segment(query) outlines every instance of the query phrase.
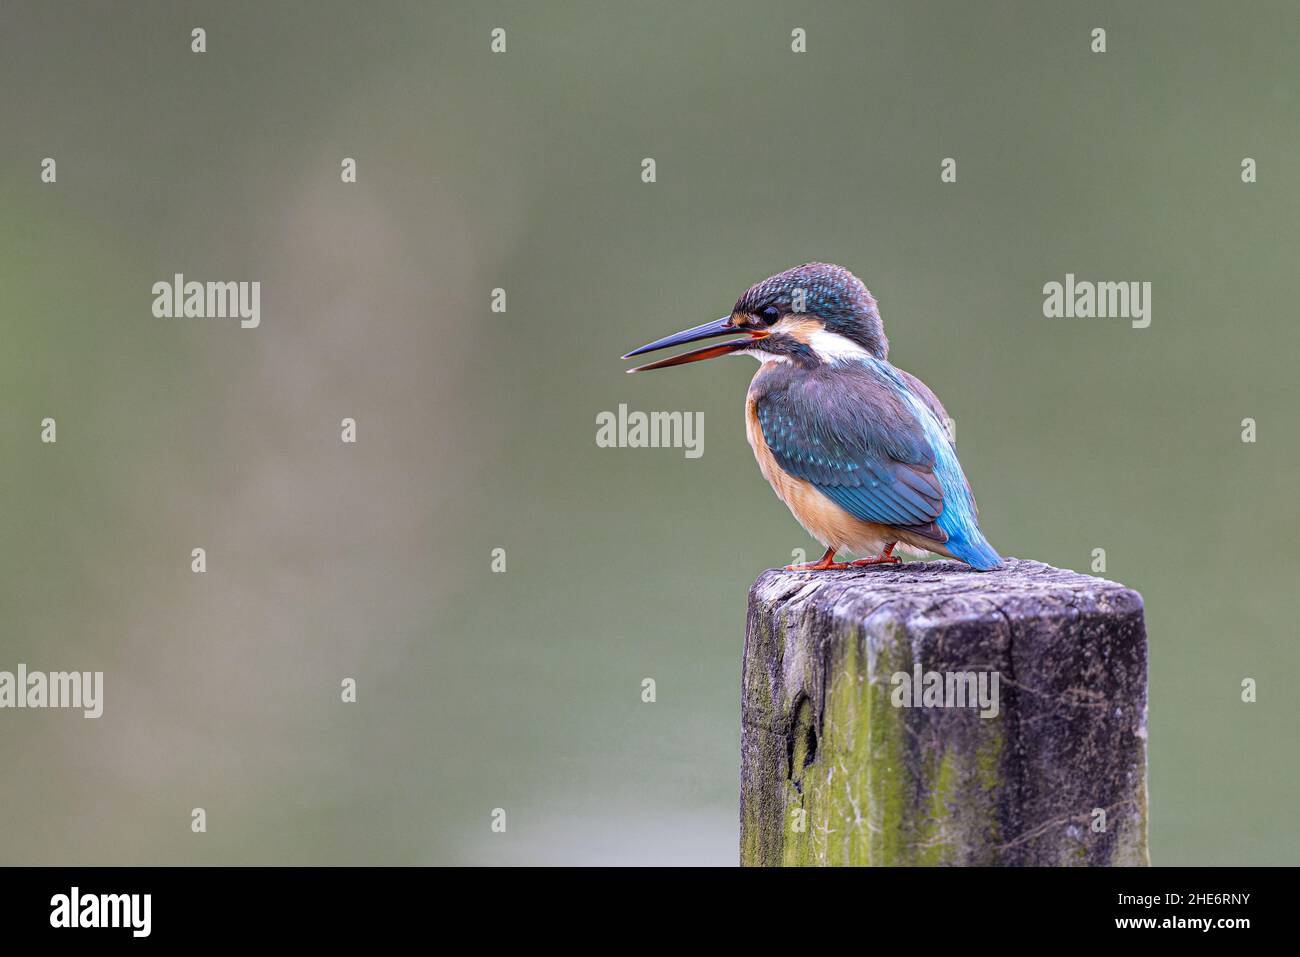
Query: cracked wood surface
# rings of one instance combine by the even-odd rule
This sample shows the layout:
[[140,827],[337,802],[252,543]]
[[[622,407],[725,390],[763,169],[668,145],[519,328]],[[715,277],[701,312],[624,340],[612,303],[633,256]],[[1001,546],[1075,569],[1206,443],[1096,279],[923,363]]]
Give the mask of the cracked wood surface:
[[[1142,600],[1136,592],[1112,582],[1030,561],[1008,559],[1003,569],[983,574],[948,560],[838,572],[766,571],[750,589],[742,684],[741,863],[754,865],[845,864],[1139,865],[1148,863],[1146,831],[1146,641]],[[985,675],[989,694],[981,707],[902,707],[902,673],[912,678],[926,672]]]

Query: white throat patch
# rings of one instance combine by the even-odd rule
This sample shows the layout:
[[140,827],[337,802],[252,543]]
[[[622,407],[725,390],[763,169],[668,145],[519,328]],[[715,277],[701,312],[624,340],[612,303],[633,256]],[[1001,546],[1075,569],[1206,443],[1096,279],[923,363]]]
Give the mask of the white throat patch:
[[823,362],[834,363],[873,358],[870,352],[857,343],[837,333],[819,329],[811,334],[808,341],[809,346]]
[[766,364],[774,362],[780,362],[789,363],[791,360],[788,356],[775,354],[759,349],[745,349],[736,351],[735,355],[748,355],[754,357],[761,364]]

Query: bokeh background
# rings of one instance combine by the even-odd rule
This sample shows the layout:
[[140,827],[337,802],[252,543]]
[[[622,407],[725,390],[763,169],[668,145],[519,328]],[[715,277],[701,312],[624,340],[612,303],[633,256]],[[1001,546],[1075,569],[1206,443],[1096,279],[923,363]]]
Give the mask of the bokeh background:
[[[811,258],[843,263],[879,296],[896,363],[928,381],[950,409],[987,533],[1002,552],[1088,572],[1094,547],[1107,549],[1108,575],[1145,595],[1150,636],[1150,844],[1155,864],[1293,864],[1300,860],[1297,673],[1297,254],[1300,250],[1299,20],[1291,3],[505,3],[5,3],[0,4],[0,458],[0,668],[104,670],[105,716],[96,722],[65,711],[0,712],[0,864],[735,863],[737,855],[738,698],[746,587],[760,571],[814,546],[759,476],[742,431],[742,400],[753,362],[732,360],[628,378],[618,355],[654,337],[722,315],[751,282]],[[178,272],[197,280],[260,280],[262,325],[153,318],[151,285]],[[1042,318],[1042,285],[1070,272],[1083,279],[1152,281],[1153,324]],[[597,448],[596,415],[619,407],[703,412],[705,451]],[[43,417],[58,419],[58,445],[38,442]],[[190,808],[207,809],[208,834],[191,834]],[[940,184],[940,160],[958,159],[958,183]],[[357,445],[339,442],[342,417],[357,418]],[[342,157],[357,158],[359,182],[340,183]],[[359,680],[358,704],[338,700],[345,676]],[[1240,702],[1242,677],[1259,680],[1258,703]],[[58,184],[39,182],[43,157],[58,160]],[[507,53],[489,53],[491,28],[507,29]],[[1258,183],[1240,182],[1242,157],[1259,161]],[[208,53],[190,53],[192,27],[207,29]],[[208,573],[190,573],[194,546],[208,549]],[[1089,52],[1094,26],[1108,30],[1108,53]],[[792,28],[807,29],[808,53],[790,53]],[[640,702],[642,678],[657,679],[658,703]],[[507,289],[507,313],[489,311],[492,288]],[[490,833],[494,807],[507,809],[508,833]],[[658,182],[641,182],[642,158],[656,158]],[[1239,438],[1246,416],[1258,420],[1257,444]],[[489,570],[496,547],[506,549],[507,573]]]

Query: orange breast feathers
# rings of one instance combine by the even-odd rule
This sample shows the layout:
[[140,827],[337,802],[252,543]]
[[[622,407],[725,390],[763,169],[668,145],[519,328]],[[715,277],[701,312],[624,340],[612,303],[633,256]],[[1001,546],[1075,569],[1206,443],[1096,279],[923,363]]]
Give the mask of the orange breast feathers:
[[808,482],[790,475],[779,467],[765,439],[758,419],[755,396],[751,392],[746,401],[746,433],[761,472],[779,497],[809,534],[824,546],[845,549],[861,555],[879,554],[885,544],[898,540],[898,535],[885,527],[860,520],[827,498]]

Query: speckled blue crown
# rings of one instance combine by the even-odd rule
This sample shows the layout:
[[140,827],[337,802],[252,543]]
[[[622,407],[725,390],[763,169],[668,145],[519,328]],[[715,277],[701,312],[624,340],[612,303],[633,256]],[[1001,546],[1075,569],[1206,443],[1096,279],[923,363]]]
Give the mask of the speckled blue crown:
[[[847,269],[834,264],[811,262],[779,273],[753,286],[738,299],[734,311],[754,313],[768,306],[776,306],[783,314],[795,312],[813,315],[823,320],[828,330],[852,339],[880,358],[886,358],[888,345],[877,303],[865,285]],[[796,310],[796,293],[802,289],[802,310]]]

